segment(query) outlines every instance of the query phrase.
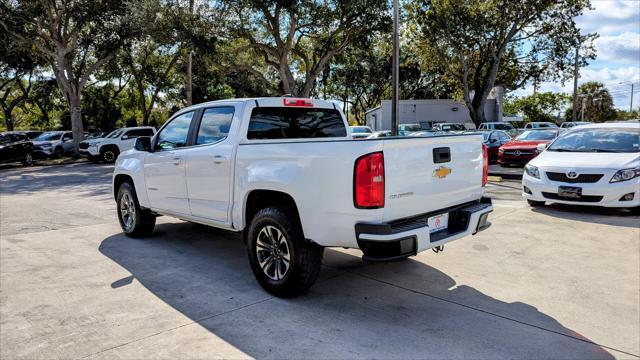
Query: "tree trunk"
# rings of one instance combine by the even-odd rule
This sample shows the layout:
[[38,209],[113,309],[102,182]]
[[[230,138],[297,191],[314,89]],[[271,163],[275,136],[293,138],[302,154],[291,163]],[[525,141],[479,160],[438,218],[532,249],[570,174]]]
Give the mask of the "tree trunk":
[[7,131],[12,131],[14,130],[14,126],[13,121],[11,116],[12,114],[11,113],[12,111],[8,109],[3,109],[4,119],[5,117],[5,123]]
[[466,103],[468,109],[472,120],[477,129],[481,123],[486,122],[486,116],[484,112],[484,106],[486,102],[486,98],[482,97],[483,96],[476,93],[472,101]]
[[80,157],[79,149],[79,145],[84,137],[84,133],[82,121],[81,106],[81,95],[78,91],[78,93],[74,93],[68,94],[69,104],[70,104],[71,122],[72,131],[73,135],[74,153],[74,157]]

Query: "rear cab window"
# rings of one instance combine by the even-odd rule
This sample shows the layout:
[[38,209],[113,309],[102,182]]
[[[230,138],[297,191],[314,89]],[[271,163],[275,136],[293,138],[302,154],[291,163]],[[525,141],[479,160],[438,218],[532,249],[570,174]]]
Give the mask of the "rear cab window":
[[317,108],[289,107],[256,107],[252,109],[247,135],[248,140],[281,139],[335,138],[335,137],[347,137],[347,130],[339,111],[335,109]]

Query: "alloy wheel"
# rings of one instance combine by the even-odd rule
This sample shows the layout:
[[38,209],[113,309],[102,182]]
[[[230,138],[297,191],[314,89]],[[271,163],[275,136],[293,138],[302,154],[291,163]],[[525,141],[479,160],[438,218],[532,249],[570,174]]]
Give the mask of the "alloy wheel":
[[119,206],[123,225],[127,231],[131,230],[135,224],[135,204],[132,197],[130,193],[125,192],[121,198]]
[[268,225],[261,229],[257,236],[256,245],[256,252],[258,263],[264,274],[270,279],[276,281],[282,280],[287,274],[290,268],[291,256],[287,241],[283,233],[278,228]]

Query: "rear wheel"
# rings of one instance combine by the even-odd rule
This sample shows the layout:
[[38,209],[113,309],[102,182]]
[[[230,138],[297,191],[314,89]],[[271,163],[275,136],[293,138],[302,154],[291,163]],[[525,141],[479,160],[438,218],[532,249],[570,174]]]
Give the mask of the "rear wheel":
[[23,157],[22,162],[23,165],[25,166],[29,166],[33,165],[33,154],[30,152],[26,152]]
[[544,201],[540,201],[528,200],[527,201],[529,205],[529,206],[534,207],[541,207],[545,205],[545,203]]
[[252,270],[259,284],[268,292],[279,297],[293,297],[301,294],[311,287],[319,275],[323,251],[322,247],[305,239],[300,226],[291,211],[275,207],[260,210],[253,218],[248,229],[248,254]]
[[142,237],[150,235],[155,227],[156,217],[148,210],[140,208],[137,198],[135,190],[130,183],[126,182],[120,185],[117,197],[117,208],[118,218],[122,229],[125,234],[132,237]]

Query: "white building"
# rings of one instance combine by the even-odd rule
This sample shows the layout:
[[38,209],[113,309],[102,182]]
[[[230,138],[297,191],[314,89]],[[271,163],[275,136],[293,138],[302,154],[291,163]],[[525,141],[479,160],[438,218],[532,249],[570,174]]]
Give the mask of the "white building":
[[[430,129],[434,123],[441,122],[465,124],[469,129],[475,129],[468,109],[464,103],[448,99],[427,99],[423,100],[401,100],[399,103],[398,120],[399,124],[419,124],[425,130]],[[391,130],[391,100],[383,100],[380,106],[367,111],[365,114],[366,125],[370,127],[375,131],[386,130]],[[485,105],[485,114],[487,121],[502,121],[502,107],[503,91],[502,87],[495,87],[489,96]]]

